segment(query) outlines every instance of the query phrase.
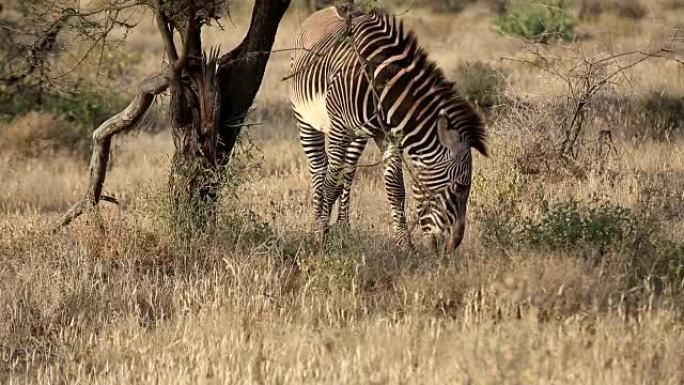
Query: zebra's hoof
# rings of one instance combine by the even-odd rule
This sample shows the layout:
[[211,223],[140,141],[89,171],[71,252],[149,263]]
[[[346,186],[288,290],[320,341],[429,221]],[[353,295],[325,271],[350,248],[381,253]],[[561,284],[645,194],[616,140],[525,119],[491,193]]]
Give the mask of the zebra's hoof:
[[405,238],[401,237],[403,238],[396,239],[395,242],[398,248],[403,252],[408,253],[412,253],[416,252],[416,249],[409,239]]
[[350,223],[347,221],[338,221],[336,224],[336,228],[340,230],[338,231],[344,232],[348,232],[350,229]]
[[402,251],[409,254],[412,254],[417,252],[417,250],[412,243],[408,243],[408,244],[401,246]]
[[319,246],[324,246],[326,241],[329,230],[329,228],[325,227],[327,228],[320,229],[318,228],[314,230],[314,238],[316,242]]
[[330,232],[330,227],[328,226],[317,226],[314,230],[313,232],[318,236],[319,235],[325,236],[326,235]]

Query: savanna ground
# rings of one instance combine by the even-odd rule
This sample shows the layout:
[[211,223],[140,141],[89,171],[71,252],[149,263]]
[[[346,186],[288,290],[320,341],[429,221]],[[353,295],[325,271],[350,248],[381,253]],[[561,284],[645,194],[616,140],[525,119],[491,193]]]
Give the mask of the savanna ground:
[[[325,251],[318,248],[312,236],[307,167],[287,105],[288,52],[274,54],[251,121],[264,123],[250,128],[236,160],[235,182],[225,188],[222,214],[213,232],[189,239],[171,229],[165,190],[172,145],[168,131],[133,132],[117,139],[105,190],[121,200],[120,206],[103,206],[100,217],[91,213],[53,236],[48,225],[82,195],[86,181],[87,129],[75,128],[70,114],[37,111],[3,121],[0,134],[0,382],[54,384],[351,383],[568,384],[684,384],[684,104],[684,65],[666,58],[651,58],[618,77],[593,99],[575,155],[559,159],[554,150],[563,132],[558,128],[568,114],[565,83],[529,64],[507,59],[538,61],[521,40],[496,33],[489,8],[477,3],[456,14],[438,14],[415,8],[402,17],[445,72],[469,93],[486,90],[475,102],[499,106],[482,109],[488,120],[490,158],[476,155],[466,240],[453,255],[407,254],[391,246],[389,209],[384,196],[381,166],[360,169],[354,191],[352,226],[348,234],[334,229]],[[577,43],[554,43],[540,48],[548,61],[562,63],[582,53],[590,58],[660,47],[684,20],[684,8],[676,1],[645,1],[639,17],[614,8],[577,22]],[[153,26],[144,21],[127,40],[125,50],[112,53],[101,67],[86,63],[76,76],[96,95],[122,95],[97,101],[85,111],[114,110],[138,78],[159,68],[162,49]],[[227,49],[240,39],[248,19],[238,8],[224,31],[205,36]],[[277,48],[287,48],[305,12],[294,4],[279,33]],[[163,126],[163,100],[148,120]],[[374,164],[380,157],[371,145],[362,163]],[[601,129],[612,132],[612,144],[599,134]]]

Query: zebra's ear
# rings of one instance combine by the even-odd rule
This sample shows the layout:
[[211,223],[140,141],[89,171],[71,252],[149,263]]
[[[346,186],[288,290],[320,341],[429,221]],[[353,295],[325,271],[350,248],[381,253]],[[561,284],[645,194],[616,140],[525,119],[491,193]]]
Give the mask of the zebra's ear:
[[441,110],[438,115],[437,124],[437,128],[439,139],[442,144],[453,152],[457,152],[458,150],[462,149],[463,145],[456,130],[449,130],[449,125],[448,116],[445,110]]

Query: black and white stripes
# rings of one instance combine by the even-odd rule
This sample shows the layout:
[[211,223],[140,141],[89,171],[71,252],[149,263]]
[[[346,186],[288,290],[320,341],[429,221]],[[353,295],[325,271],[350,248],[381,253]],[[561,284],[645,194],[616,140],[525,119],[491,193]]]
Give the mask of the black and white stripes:
[[309,160],[318,231],[327,229],[332,206],[340,199],[339,221],[347,224],[350,192],[356,165],[368,139],[372,138],[386,154],[385,185],[392,210],[393,226],[398,243],[410,245],[404,209],[405,198],[402,153],[406,153],[410,172],[415,179],[414,194],[419,205],[421,226],[426,233],[444,240],[447,248],[454,248],[460,243],[465,227],[465,210],[469,193],[472,163],[471,147],[486,155],[484,128],[480,118],[454,90],[453,86],[419,46],[413,34],[404,32],[403,25],[394,17],[379,11],[353,18],[350,31],[336,8],[332,7],[316,13],[306,20],[297,38],[292,64],[291,99],[300,130],[300,139]]

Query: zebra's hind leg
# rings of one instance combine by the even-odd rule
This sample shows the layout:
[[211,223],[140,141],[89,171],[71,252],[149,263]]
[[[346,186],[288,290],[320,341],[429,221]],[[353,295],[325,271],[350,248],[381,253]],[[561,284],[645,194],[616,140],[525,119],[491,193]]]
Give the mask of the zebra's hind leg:
[[384,179],[385,187],[388,199],[390,204],[392,217],[393,236],[397,244],[404,249],[413,250],[410,238],[405,212],[405,187],[403,175],[402,160],[402,150],[394,144],[383,139],[376,139],[376,143],[382,152],[385,160]]
[[353,181],[355,176],[357,163],[363,152],[367,143],[367,138],[359,138],[352,141],[347,149],[345,157],[343,175],[343,189],[339,201],[339,209],[337,223],[343,228],[349,228],[349,216],[351,200],[351,192]]
[[300,141],[308,160],[309,171],[311,176],[311,180],[312,202],[316,221],[318,221],[322,214],[323,194],[323,186],[328,164],[328,160],[325,147],[325,134],[302,122],[299,122]]

